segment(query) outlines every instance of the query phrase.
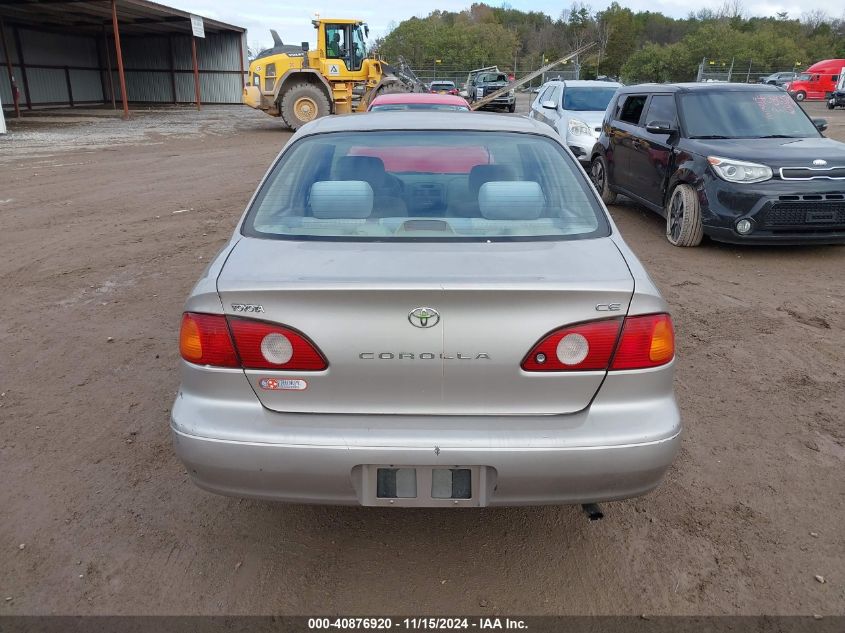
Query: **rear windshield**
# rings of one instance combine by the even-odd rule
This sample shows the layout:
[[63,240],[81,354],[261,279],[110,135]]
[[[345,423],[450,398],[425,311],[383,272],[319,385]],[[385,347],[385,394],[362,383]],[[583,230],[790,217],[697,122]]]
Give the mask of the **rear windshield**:
[[429,85],[431,89],[454,89],[456,85],[452,82],[433,82]]
[[688,137],[693,138],[773,138],[794,137],[798,138],[819,137],[819,133],[802,109],[787,93],[778,91],[712,91],[680,94],[680,109]]
[[581,169],[558,142],[540,135],[494,132],[409,131],[329,133],[305,137],[287,149],[267,177],[245,219],[241,232],[247,236],[284,239],[397,241],[494,241],[579,239],[609,235],[609,225]]
[[575,111],[605,111],[608,104],[616,92],[616,88],[603,87],[599,88],[591,88],[571,87],[565,89],[563,99],[563,109]]

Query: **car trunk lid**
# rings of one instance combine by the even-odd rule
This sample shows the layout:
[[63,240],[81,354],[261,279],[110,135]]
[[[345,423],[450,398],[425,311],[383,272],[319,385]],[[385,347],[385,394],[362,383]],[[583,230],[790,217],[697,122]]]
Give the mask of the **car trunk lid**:
[[[560,326],[626,313],[633,289],[633,279],[621,254],[610,239],[476,243],[299,241],[244,238],[232,252],[218,280],[218,289],[227,315],[258,318],[297,329],[309,337],[328,359],[329,368],[322,372],[245,371],[263,405],[277,412],[474,415],[497,414],[556,414],[577,411],[590,404],[606,372],[525,373],[519,363],[539,339]],[[268,379],[289,378],[292,388],[264,388]],[[617,312],[598,311],[609,304],[620,304]],[[244,305],[263,312],[243,315]]]

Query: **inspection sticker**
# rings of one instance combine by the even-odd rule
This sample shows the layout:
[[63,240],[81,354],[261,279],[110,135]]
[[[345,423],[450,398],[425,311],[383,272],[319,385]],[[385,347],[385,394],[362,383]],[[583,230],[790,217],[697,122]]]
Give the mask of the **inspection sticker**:
[[269,390],[290,390],[299,391],[304,390],[308,387],[306,381],[299,379],[289,379],[263,378],[259,380],[259,385],[262,389]]

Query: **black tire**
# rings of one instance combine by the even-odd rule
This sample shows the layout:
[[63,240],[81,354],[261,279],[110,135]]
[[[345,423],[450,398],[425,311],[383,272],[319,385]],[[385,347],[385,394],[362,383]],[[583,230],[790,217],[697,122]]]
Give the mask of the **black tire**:
[[508,105],[508,112],[511,113],[515,113],[516,108],[516,104],[515,103]]
[[666,238],[672,244],[679,247],[691,247],[698,246],[703,238],[703,229],[700,205],[696,192],[689,184],[679,184],[672,192],[666,206]]
[[794,96],[795,100],[800,102],[805,100],[806,98],[806,93],[803,91],[798,91]]
[[600,155],[594,158],[590,167],[590,176],[603,201],[607,206],[615,203],[617,198],[617,194],[609,189],[607,176],[608,172],[606,158]]
[[377,96],[381,95],[390,94],[409,93],[410,91],[406,85],[400,82],[396,82],[394,83],[388,84],[379,89]]
[[832,110],[835,108],[835,101],[832,99],[831,99],[827,101],[827,109]]
[[330,114],[331,108],[329,101],[322,89],[310,83],[299,83],[288,89],[282,97],[280,110],[284,120],[292,130],[297,130],[304,124],[316,119]]

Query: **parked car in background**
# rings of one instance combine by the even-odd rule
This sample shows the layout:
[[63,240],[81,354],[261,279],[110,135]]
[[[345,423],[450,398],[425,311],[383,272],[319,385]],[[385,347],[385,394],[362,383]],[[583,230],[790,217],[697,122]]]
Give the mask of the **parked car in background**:
[[821,61],[811,66],[794,80],[787,85],[787,90],[797,101],[825,99],[829,93],[834,91],[841,76],[845,69],[845,59],[833,59]]
[[[470,75],[467,86],[469,103],[474,103],[503,88],[509,84],[508,75],[495,69],[491,70],[473,71]],[[501,108],[513,113],[516,108],[516,99],[515,90],[510,90],[484,106],[485,109]]]
[[838,83],[834,91],[827,96],[827,108],[832,110],[837,107],[845,107],[845,71],[840,75]]
[[466,100],[456,95],[423,93],[390,93],[375,97],[368,107],[368,112],[377,111],[437,110],[444,111],[451,110],[469,112],[469,107]]
[[827,100],[827,108],[831,110],[837,107],[845,107],[845,90],[837,90],[830,94]]
[[548,82],[541,87],[538,97],[532,103],[529,117],[546,123],[555,129],[576,157],[585,163],[589,163],[593,148],[601,130],[601,125],[608,104],[621,84],[608,81],[580,81],[576,80],[562,81],[557,80]]
[[723,242],[770,244],[845,243],[845,144],[821,136],[827,124],[823,119],[812,120],[780,87],[758,85],[697,83],[672,85],[643,85],[621,88],[607,111],[601,136],[592,155],[591,176],[606,203],[613,203],[617,194],[624,194],[666,217],[666,238],[676,246],[697,246],[705,235]]
[[438,80],[436,81],[432,81],[429,87],[429,92],[437,94],[448,94],[457,96],[459,92],[454,82],[450,81],[442,81]]
[[799,75],[795,72],[789,71],[787,72],[777,72],[767,76],[760,78],[759,83],[771,85],[783,86],[790,82],[795,80]]
[[658,486],[680,446],[681,422],[673,389],[674,331],[667,304],[614,225],[585,174],[551,129],[525,118],[422,112],[399,116],[375,112],[364,116],[326,117],[302,127],[289,141],[263,180],[231,240],[213,260],[188,298],[180,332],[182,382],[170,414],[174,446],[194,483],[213,492],[291,502],[396,507],[463,507],[587,503],[639,496]]

